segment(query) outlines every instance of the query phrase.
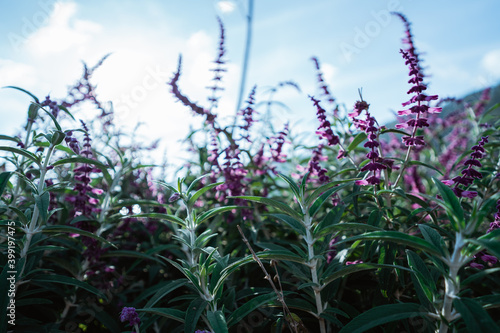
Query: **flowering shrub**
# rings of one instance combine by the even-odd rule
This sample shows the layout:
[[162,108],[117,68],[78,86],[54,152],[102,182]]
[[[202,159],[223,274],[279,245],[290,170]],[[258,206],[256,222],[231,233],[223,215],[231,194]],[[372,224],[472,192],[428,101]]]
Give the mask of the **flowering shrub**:
[[[31,96],[25,130],[16,137],[0,135],[3,158],[0,175],[1,215],[0,332],[283,332],[433,332],[464,331],[498,332],[500,230],[500,136],[495,107],[487,108],[490,90],[486,89],[477,101],[439,100],[438,95],[429,95],[407,18],[395,12],[405,25],[401,65],[409,67],[409,100],[402,103],[395,126],[379,124],[361,95],[351,110],[337,102],[322,75],[319,59],[313,58],[320,96],[310,96],[311,108],[317,117],[316,144],[309,148],[297,142],[287,123],[279,132],[258,123],[266,116],[258,111],[259,86],[251,88],[245,107],[235,115],[234,125],[222,125],[216,113],[225,70],[224,28],[220,20],[221,35],[207,106],[198,105],[181,92],[181,59],[168,85],[174,97],[197,117],[202,117],[209,142],[199,143],[193,132],[186,141],[194,155],[175,185],[165,182],[160,172],[143,163],[153,146],[124,145],[112,111],[99,102],[91,76],[103,61],[90,68],[85,65],[83,76],[61,101],[47,96],[44,101],[19,87],[10,87]],[[89,123],[76,120],[78,103],[91,102],[101,113]],[[266,107],[270,108],[275,90],[299,85],[286,80],[272,89]],[[439,118],[454,103],[454,113]]]

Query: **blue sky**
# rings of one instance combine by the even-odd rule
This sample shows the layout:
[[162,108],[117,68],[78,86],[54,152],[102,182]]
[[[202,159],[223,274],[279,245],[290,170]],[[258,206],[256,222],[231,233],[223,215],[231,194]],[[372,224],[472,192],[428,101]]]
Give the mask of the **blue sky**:
[[[132,128],[140,121],[145,123],[140,132],[146,137],[160,138],[172,161],[178,154],[178,140],[185,136],[191,124],[200,123],[183,106],[175,102],[164,82],[168,81],[176,67],[178,55],[183,54],[183,73],[180,83],[181,90],[194,100],[205,103],[212,73],[208,70],[216,54],[219,34],[216,16],[220,15],[225,25],[228,71],[224,79],[224,91],[218,112],[222,117],[234,114],[244,47],[246,0],[223,1],[205,0],[156,0],[134,1],[129,0],[85,1],[24,0],[20,1],[0,0],[0,86],[13,85],[22,87],[42,98],[49,94],[55,98],[63,97],[67,87],[78,79],[82,71],[81,60],[92,65],[108,52],[112,54],[94,76],[100,100],[113,102],[117,111],[117,122],[127,128]],[[276,110],[277,125],[288,120],[297,131],[313,131],[316,126],[315,111],[306,95],[319,95],[311,56],[317,56],[322,64],[325,78],[338,101],[351,107],[358,97],[358,88],[363,88],[363,98],[370,103],[372,112],[380,122],[389,121],[394,113],[407,98],[407,71],[399,52],[404,31],[403,23],[386,13],[394,9],[406,15],[411,22],[417,48],[422,54],[423,64],[428,75],[429,93],[443,97],[458,96],[498,83],[500,79],[500,2],[496,0],[465,1],[367,0],[348,1],[344,0],[255,0],[254,27],[247,91],[256,83],[260,91],[281,81],[294,80],[302,89],[301,95],[292,89],[284,89],[276,96],[290,108],[290,112]],[[15,134],[24,125],[29,98],[13,90],[0,89],[0,134]],[[85,119],[88,110],[81,110],[77,116]],[[264,94],[257,94],[257,100],[264,98]],[[234,8],[229,11],[220,8]]]

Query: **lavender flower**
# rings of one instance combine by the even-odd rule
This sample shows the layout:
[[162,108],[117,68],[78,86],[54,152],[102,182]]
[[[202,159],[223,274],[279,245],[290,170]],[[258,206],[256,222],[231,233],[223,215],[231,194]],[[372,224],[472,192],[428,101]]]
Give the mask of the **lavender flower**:
[[54,101],[50,99],[50,95],[47,95],[45,101],[44,101],[40,104],[43,106],[48,106],[51,110],[52,115],[57,118],[58,114],[60,110],[58,105],[57,102]]
[[327,85],[323,78],[323,74],[320,68],[320,64],[318,58],[316,57],[312,57],[311,59],[314,63],[317,73],[317,80],[319,84],[320,90],[321,90],[323,95],[327,98],[328,102],[332,104],[335,102],[335,99],[332,94],[331,94]]
[[244,138],[247,142],[251,142],[249,132],[250,128],[255,121],[253,118],[254,113],[256,112],[253,107],[255,103],[255,100],[256,86],[254,86],[250,93],[248,97],[247,103],[247,107],[244,109],[238,112],[238,115],[242,116],[245,124],[239,127],[246,133],[242,137],[243,140]]
[[214,72],[214,79],[213,77],[214,84],[207,88],[212,91],[212,95],[208,99],[211,104],[212,105],[210,109],[217,108],[218,104],[219,97],[217,97],[217,91],[224,90],[224,88],[220,87],[219,84],[222,79],[222,73],[228,70],[221,66],[225,64],[225,60],[223,60],[223,56],[225,55],[226,51],[224,46],[225,38],[225,33],[223,24],[221,19],[218,17],[217,19],[219,24],[220,30],[220,36],[218,54],[216,59],[214,62],[216,65],[216,67],[210,70]]
[[477,145],[473,146],[472,149],[473,152],[470,154],[470,158],[465,161],[464,165],[468,167],[462,171],[462,176],[457,176],[450,180],[443,181],[443,183],[449,186],[455,185],[452,189],[457,197],[462,197],[473,198],[477,196],[477,192],[473,191],[467,191],[462,189],[457,186],[462,185],[466,187],[471,185],[475,179],[481,179],[483,175],[472,167],[480,167],[482,166],[479,160],[485,153],[484,145],[488,142],[488,136],[481,138]]
[[318,100],[311,96],[309,96],[317,110],[317,117],[321,125],[317,129],[316,134],[323,138],[327,140],[329,146],[333,146],[339,144],[339,137],[333,133],[330,122],[326,118],[326,112],[321,106],[319,100]]
[[215,124],[216,114],[211,113],[211,111],[205,109],[190,101],[189,98],[182,94],[178,86],[178,81],[180,77],[181,69],[182,58],[183,57],[179,56],[178,66],[177,70],[174,75],[170,82],[168,83],[171,87],[171,91],[178,100],[182,102],[185,106],[189,107],[193,112],[206,118],[205,122],[213,127]]
[[[368,171],[372,173],[368,178],[354,182],[358,185],[377,185],[381,182],[378,176],[379,171],[387,168],[387,166],[379,162],[380,158],[378,151],[380,145],[377,133],[379,129],[377,126],[375,118],[371,116],[368,110],[369,106],[364,100],[355,102],[354,111],[348,115],[352,117],[354,123],[358,128],[362,128],[367,135],[367,141],[363,146],[370,149],[366,156],[371,161],[361,168],[361,172]],[[366,112],[366,120],[363,121],[356,118],[364,111]]]
[[497,202],[497,206],[496,204],[497,211],[494,217],[494,221],[490,223],[490,227],[487,231],[487,233],[489,233],[494,230],[500,228],[500,198]]
[[411,128],[411,136],[403,136],[402,141],[408,147],[421,146],[425,145],[425,141],[423,140],[423,136],[416,135],[418,129],[429,126],[428,119],[423,117],[428,113],[437,113],[441,112],[441,108],[437,107],[430,107],[422,103],[438,99],[438,95],[433,95],[429,96],[421,93],[428,88],[423,82],[424,75],[420,63],[419,57],[413,42],[413,36],[410,28],[411,24],[403,14],[395,12],[391,14],[398,16],[403,22],[405,26],[405,32],[406,36],[403,40],[403,44],[407,45],[406,50],[401,50],[406,65],[408,65],[410,70],[409,73],[410,79],[408,83],[414,84],[406,94],[415,94],[409,100],[401,105],[406,106],[416,104],[405,110],[398,111],[398,115],[410,115],[414,114],[416,118],[408,120],[406,123],[397,124],[395,128]]
[[[280,163],[282,163],[286,162],[286,154],[283,153],[283,147],[286,142],[286,137],[288,136],[289,130],[289,125],[287,122],[284,126],[283,130],[279,131],[277,136],[274,136],[269,139],[268,142],[271,148],[271,153],[273,161]],[[273,147],[273,145],[274,144],[277,146]]]
[[130,326],[134,326],[139,324],[140,323],[140,319],[137,313],[135,308],[131,307],[124,307],[121,312],[120,317],[120,322],[124,322],[128,321]]
[[312,154],[311,160],[309,162],[308,168],[308,172],[312,175],[316,175],[318,179],[319,183],[324,183],[328,182],[329,178],[330,177],[326,176],[327,170],[324,168],[320,166],[319,162],[328,158],[322,154],[323,145],[319,144],[317,148],[313,149]]

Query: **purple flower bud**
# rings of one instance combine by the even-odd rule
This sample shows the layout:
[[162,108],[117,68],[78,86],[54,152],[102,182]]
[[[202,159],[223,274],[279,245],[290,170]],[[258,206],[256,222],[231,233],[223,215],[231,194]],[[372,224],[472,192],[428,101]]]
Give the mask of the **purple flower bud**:
[[131,307],[124,307],[121,312],[120,319],[121,323],[122,322],[128,321],[130,326],[138,325],[140,322],[140,320],[135,308]]
[[175,192],[176,193],[173,193],[170,197],[168,201],[171,203],[176,201],[180,199],[180,197],[181,197],[179,193]]

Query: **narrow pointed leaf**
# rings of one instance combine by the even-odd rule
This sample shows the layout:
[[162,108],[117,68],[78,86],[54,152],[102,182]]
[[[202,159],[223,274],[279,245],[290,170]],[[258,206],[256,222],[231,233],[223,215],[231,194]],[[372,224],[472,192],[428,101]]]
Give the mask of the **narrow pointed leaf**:
[[225,182],[220,182],[211,184],[205,186],[193,194],[189,199],[188,205],[189,207],[193,207],[196,201],[201,195],[210,190],[224,183]]
[[71,277],[64,276],[60,275],[39,275],[31,279],[31,282],[38,283],[56,283],[74,286],[81,288],[90,292],[94,294],[103,299],[107,299],[106,295],[104,294],[96,288],[84,282]]
[[136,311],[139,312],[143,312],[156,315],[167,318],[171,319],[184,323],[184,312],[179,310],[168,308],[145,308],[141,309],[137,309]]
[[25,149],[21,149],[13,147],[4,146],[0,146],[0,150],[7,151],[11,152],[15,154],[21,155],[29,159],[34,162],[39,166],[41,166],[41,163],[39,157]]
[[243,320],[246,316],[258,308],[265,305],[269,304],[277,299],[277,295],[273,292],[272,293],[261,295],[254,298],[247,302],[237,309],[231,313],[228,319],[228,328],[238,323]]
[[395,231],[377,231],[351,237],[345,239],[338,242],[338,244],[360,240],[374,240],[392,242],[404,245],[425,251],[429,253],[429,254],[440,255],[440,251],[436,247],[425,240],[418,237]]
[[214,311],[209,311],[207,314],[207,318],[215,333],[228,333],[228,329],[225,318],[222,311],[218,311],[212,312]]
[[301,235],[305,235],[306,233],[306,229],[304,225],[299,221],[295,219],[294,218],[284,214],[270,214],[270,216],[272,216],[281,221],[285,223],[295,231]]
[[264,204],[273,207],[277,209],[281,212],[300,220],[302,219],[302,216],[293,209],[287,205],[281,202],[271,199],[262,197],[254,196],[237,196],[235,197],[230,197],[233,198],[238,198],[242,199],[256,202]]
[[107,240],[90,232],[83,230],[80,229],[75,227],[63,225],[53,225],[49,226],[45,226],[42,231],[42,233],[64,233],[79,234],[79,235],[88,237],[92,238],[101,242],[103,242],[115,248],[117,247],[114,244]]
[[[185,221],[178,217],[173,215],[161,213],[142,213],[144,214],[140,214],[132,215],[132,217],[143,218],[149,218],[168,221],[182,226],[185,227],[186,225]],[[128,216],[124,218],[128,218],[131,216]]]
[[297,199],[298,200],[302,200],[299,188],[293,179],[286,175],[282,174],[279,174],[277,175],[287,183]]
[[417,317],[426,317],[427,313],[428,313],[421,305],[413,303],[401,303],[399,304],[392,304],[379,306],[371,309],[357,316],[340,330],[340,333],[360,333],[365,332],[371,329],[390,322]]
[[455,308],[460,314],[465,323],[468,332],[474,332],[491,333],[500,332],[500,328],[490,316],[483,308],[483,307],[472,299],[466,298],[457,298],[452,302]]
[[459,230],[455,231],[464,230],[465,228],[464,211],[457,197],[452,190],[437,179],[433,177],[433,181],[437,187],[446,206],[446,210],[450,218],[458,223]]
[[184,332],[194,332],[196,329],[198,321],[201,315],[207,306],[208,302],[199,297],[191,302],[186,312],[185,319],[185,325]]

